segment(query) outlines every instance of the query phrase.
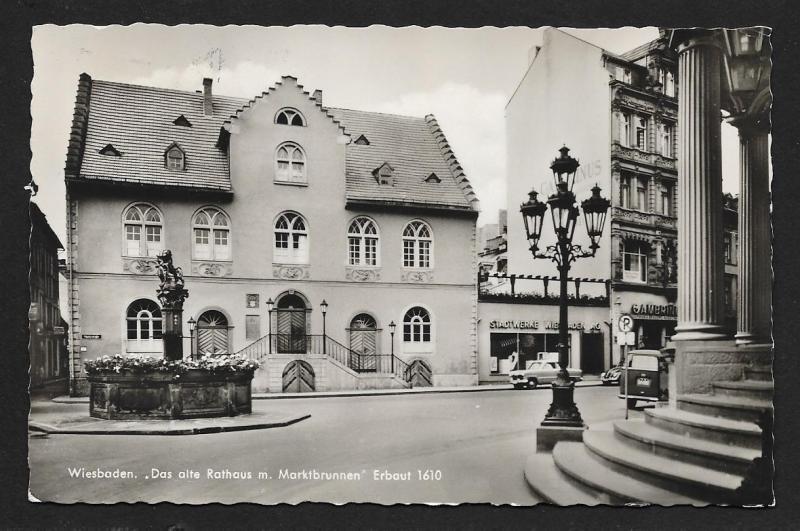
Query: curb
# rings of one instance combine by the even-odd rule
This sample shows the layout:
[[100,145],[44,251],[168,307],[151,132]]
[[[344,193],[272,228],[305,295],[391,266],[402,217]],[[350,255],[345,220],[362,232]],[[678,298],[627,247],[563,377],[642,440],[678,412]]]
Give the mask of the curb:
[[98,435],[193,435],[241,431],[276,428],[289,426],[311,417],[311,413],[283,421],[227,426],[207,426],[188,428],[140,429],[122,429],[118,430],[108,429],[77,429],[63,428],[33,421],[29,422],[28,426],[30,430],[49,434]]
[[[430,387],[390,390],[363,390],[341,391],[325,391],[306,393],[252,393],[252,400],[270,400],[316,398],[350,397],[361,396],[386,396],[432,394],[459,393],[502,391],[510,391],[515,390],[511,384],[503,384],[499,385],[487,385],[453,388],[442,388]],[[88,397],[62,397],[51,398],[51,402],[67,404],[81,404],[89,402]],[[597,387],[602,385],[601,380],[590,380],[576,383],[576,387]],[[547,386],[541,386],[534,390],[544,390],[551,389]]]

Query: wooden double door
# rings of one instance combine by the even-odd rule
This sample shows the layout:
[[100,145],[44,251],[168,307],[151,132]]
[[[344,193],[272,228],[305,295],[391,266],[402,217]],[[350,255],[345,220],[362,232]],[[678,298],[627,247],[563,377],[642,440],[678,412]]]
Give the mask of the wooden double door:
[[276,340],[278,353],[306,353],[308,345],[307,328],[307,311],[305,302],[298,296],[294,294],[282,297],[277,304],[276,323],[277,327]]
[[350,349],[355,355],[355,359],[351,361],[351,365],[355,370],[363,372],[377,372],[380,367],[379,358],[377,351],[377,338],[378,332],[376,320],[371,316],[367,314],[359,314],[351,321],[349,330],[350,334]]

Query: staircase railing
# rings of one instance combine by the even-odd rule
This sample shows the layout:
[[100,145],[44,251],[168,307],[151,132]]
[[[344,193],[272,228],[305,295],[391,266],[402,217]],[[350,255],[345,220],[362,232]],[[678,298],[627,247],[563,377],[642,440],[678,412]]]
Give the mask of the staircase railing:
[[322,354],[327,356],[356,372],[361,373],[392,374],[406,382],[410,381],[410,365],[393,354],[377,354],[359,353],[326,335],[267,334],[236,352],[236,354],[254,360],[261,360],[272,354]]

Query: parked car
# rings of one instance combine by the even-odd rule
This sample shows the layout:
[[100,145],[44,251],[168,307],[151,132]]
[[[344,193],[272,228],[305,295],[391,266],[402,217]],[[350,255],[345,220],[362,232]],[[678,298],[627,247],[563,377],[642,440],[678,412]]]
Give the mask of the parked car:
[[[515,389],[535,389],[538,385],[551,383],[555,380],[560,369],[556,362],[550,361],[528,360],[526,369],[514,370],[509,372],[509,380],[513,385]],[[582,380],[582,371],[574,368],[567,368],[567,370],[571,381],[578,381]]]
[[600,378],[603,385],[620,385],[621,379],[624,369],[622,362],[621,362],[602,373]]
[[662,401],[668,398],[667,358],[670,354],[657,350],[633,350],[627,354],[628,371],[627,378],[627,390],[625,384],[624,376],[621,380],[618,398],[627,399],[627,408],[633,408],[638,400],[651,401]]

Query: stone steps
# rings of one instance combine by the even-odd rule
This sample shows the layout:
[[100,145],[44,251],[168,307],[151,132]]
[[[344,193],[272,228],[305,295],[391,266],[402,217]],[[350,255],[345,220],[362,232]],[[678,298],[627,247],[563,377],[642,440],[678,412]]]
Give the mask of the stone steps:
[[756,399],[747,397],[700,394],[686,394],[677,396],[677,405],[678,409],[716,417],[721,417],[752,422],[758,422],[765,412],[773,410],[771,400]]
[[627,476],[669,491],[680,492],[684,495],[711,503],[728,502],[737,499],[737,492],[744,479],[743,475],[726,472],[656,454],[631,444],[622,444],[613,432],[590,430],[584,432],[583,440],[587,450],[607,461],[613,469]]
[[772,400],[774,393],[774,384],[772,381],[754,380],[740,380],[738,381],[721,381],[712,383],[712,394],[717,395],[734,396],[751,398],[761,400]]
[[769,381],[773,381],[772,368],[771,366],[751,366],[744,368],[744,377],[746,380]]
[[666,431],[689,437],[753,449],[760,449],[762,442],[762,429],[755,423],[710,416],[666,407],[643,410],[645,422]]
[[[610,504],[614,503],[608,496],[588,488],[581,483],[573,480],[559,469],[550,453],[534,453],[529,457],[524,470],[525,479],[534,492],[543,499],[550,503],[563,506],[574,505],[583,505],[594,506],[602,504]],[[569,443],[558,443],[560,445]]]
[[624,442],[635,445],[639,449],[687,463],[691,463],[721,471],[745,476],[753,461],[761,455],[760,449],[738,447],[718,442],[694,438],[664,430],[647,423],[641,419],[625,421],[615,421],[614,426],[614,431],[618,438]]
[[673,491],[667,490],[644,481],[638,480],[618,471],[611,469],[600,459],[589,451],[586,445],[579,442],[562,442],[557,444],[553,451],[552,458],[558,468],[573,480],[592,488],[596,492],[605,494],[610,497],[611,502],[616,504],[647,503],[667,506],[676,505],[707,505],[707,502],[685,496]]

